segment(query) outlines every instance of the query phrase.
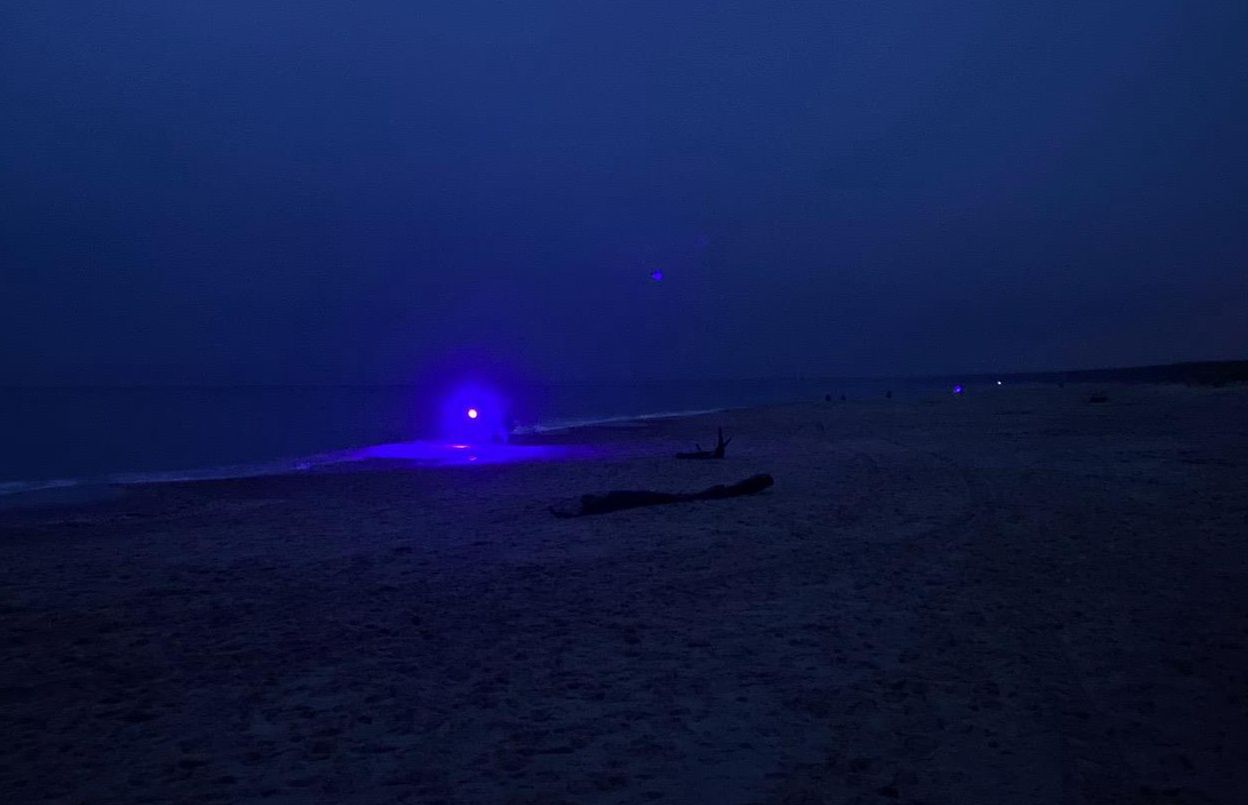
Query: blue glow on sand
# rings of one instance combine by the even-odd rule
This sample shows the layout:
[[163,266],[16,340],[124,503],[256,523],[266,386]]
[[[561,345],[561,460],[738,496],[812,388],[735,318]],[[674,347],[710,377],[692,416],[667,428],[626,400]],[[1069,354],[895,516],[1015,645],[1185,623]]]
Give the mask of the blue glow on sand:
[[334,457],[337,463],[376,461],[414,466],[438,466],[480,464],[500,464],[541,461],[573,460],[590,457],[597,452],[585,446],[561,445],[517,445],[513,444],[422,441],[409,441],[374,445],[345,452]]

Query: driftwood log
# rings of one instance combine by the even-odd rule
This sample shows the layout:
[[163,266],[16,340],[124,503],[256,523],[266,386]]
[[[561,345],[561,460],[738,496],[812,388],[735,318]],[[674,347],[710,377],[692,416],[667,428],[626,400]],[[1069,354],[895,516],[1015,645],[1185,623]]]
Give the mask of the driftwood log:
[[721,427],[717,429],[717,442],[716,447],[712,450],[707,451],[702,449],[699,444],[695,444],[696,451],[692,452],[681,452],[676,454],[676,458],[681,459],[724,459],[727,444],[731,442],[731,438],[725,441]]
[[586,494],[581,497],[579,511],[561,511],[552,507],[550,511],[556,516],[564,518],[608,513],[638,507],[704,500],[713,500],[759,493],[771,487],[775,482],[770,474],[758,474],[731,485],[716,485],[696,493],[672,493],[643,490],[631,491],[613,491],[600,495]]

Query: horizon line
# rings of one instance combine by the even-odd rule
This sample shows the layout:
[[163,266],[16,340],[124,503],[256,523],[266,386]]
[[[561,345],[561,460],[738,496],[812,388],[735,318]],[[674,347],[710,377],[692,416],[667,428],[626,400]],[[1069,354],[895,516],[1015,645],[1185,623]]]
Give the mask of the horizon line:
[[[1248,358],[1236,359],[1202,360],[1075,369],[1068,368],[1032,370],[947,372],[895,375],[848,375],[809,373],[805,372],[775,375],[654,377],[626,379],[582,378],[568,380],[533,380],[530,385],[550,387],[602,385],[620,386],[685,383],[747,382],[811,382],[816,381],[871,382],[897,381],[901,382],[992,379],[1036,379],[1112,373],[1140,373],[1238,367],[1242,365],[1244,379],[1248,379]],[[0,384],[0,389],[175,388],[422,388],[421,384],[409,383],[305,381],[279,382],[232,382],[144,381],[140,382],[53,382]]]

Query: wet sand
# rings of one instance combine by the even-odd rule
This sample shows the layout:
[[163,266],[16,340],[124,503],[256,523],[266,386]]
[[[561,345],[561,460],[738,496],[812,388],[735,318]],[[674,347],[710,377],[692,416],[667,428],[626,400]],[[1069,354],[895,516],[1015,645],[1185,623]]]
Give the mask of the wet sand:
[[[300,475],[137,487],[96,503],[0,511],[0,797],[4,802],[588,802],[1239,803],[1248,789],[1248,388],[1070,386],[973,389],[962,399],[812,403],[547,435],[549,441],[593,445],[599,457],[581,461]],[[777,486],[758,496],[556,520],[547,509],[585,492],[635,488],[688,491],[771,472]],[[712,441],[717,424],[734,438],[725,461],[675,461],[672,453]]]

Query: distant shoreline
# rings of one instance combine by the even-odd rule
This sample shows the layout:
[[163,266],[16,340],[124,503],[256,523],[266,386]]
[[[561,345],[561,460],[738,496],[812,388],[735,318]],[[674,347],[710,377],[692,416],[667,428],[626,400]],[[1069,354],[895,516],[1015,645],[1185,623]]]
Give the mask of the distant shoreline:
[[1114,368],[1079,370],[1063,370],[1001,374],[981,373],[962,375],[941,375],[936,378],[957,379],[970,382],[999,380],[1017,382],[1063,383],[1100,382],[1205,385],[1215,386],[1248,382],[1248,360],[1193,362]]
[[[354,461],[344,456],[365,451],[372,445],[363,444],[352,448],[227,465],[206,465],[160,470],[111,472],[103,475],[30,480],[0,479],[0,498],[8,509],[26,498],[38,501],[80,497],[82,490],[280,475],[299,474],[310,469],[349,465]],[[1190,386],[1217,387],[1248,382],[1248,361],[1208,361],[1125,368],[1040,372],[1034,373],[952,375],[921,378],[896,378],[899,387],[905,383],[922,383],[935,393],[944,385],[991,386],[1003,381],[1013,386],[1021,384],[1182,384]],[[607,427],[623,427],[661,420],[689,418],[727,411],[759,409],[800,402],[796,400],[755,405],[728,405],[705,408],[658,411],[598,417],[553,418],[547,422],[519,427],[511,433],[519,444],[540,444],[544,437],[565,437],[578,431]],[[838,397],[837,382],[850,383],[851,379],[827,378],[829,396]],[[868,382],[883,389],[890,380],[876,378]]]

